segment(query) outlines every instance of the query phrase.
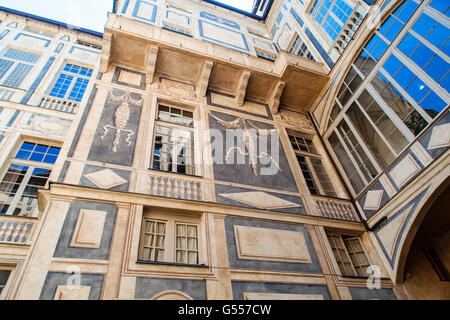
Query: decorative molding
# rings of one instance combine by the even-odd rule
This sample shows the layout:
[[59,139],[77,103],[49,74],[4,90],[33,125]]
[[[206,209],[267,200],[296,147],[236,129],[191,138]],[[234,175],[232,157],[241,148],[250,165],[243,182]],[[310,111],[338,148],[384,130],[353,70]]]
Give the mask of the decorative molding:
[[235,225],[234,227],[235,233],[235,237],[238,259],[289,262],[300,263],[312,263],[303,232],[277,229],[259,228]]
[[281,96],[285,87],[286,83],[282,81],[278,81],[270,93],[268,99],[269,108],[272,114],[277,114],[279,110],[279,108]]
[[260,209],[271,210],[288,208],[301,207],[300,204],[295,203],[279,198],[267,193],[259,191],[253,192],[229,193],[218,194],[223,197],[255,207]]
[[243,292],[244,300],[324,300],[324,299],[323,295],[317,294],[292,294],[272,293],[251,293]]
[[106,169],[91,173],[90,173],[83,176],[99,187],[103,189],[109,189],[123,184],[127,182],[127,181],[117,174],[110,169]]
[[106,210],[104,211],[81,209],[76,224],[70,246],[75,247],[99,249],[107,214]]
[[364,210],[378,210],[380,207],[382,199],[384,192],[384,190],[371,190],[367,192],[366,199],[364,205]]
[[394,168],[389,172],[390,177],[391,177],[399,189],[404,185],[416,174],[421,171],[421,167],[414,159],[411,154],[407,154],[402,160],[398,162]]
[[198,87],[198,92],[199,96],[203,97],[206,96],[207,91],[211,74],[214,63],[211,61],[205,61],[201,74]]
[[428,146],[428,150],[430,150],[440,148],[444,148],[450,146],[450,123],[446,123],[441,125],[435,126],[432,130],[432,132],[430,140]]
[[108,133],[108,128],[115,130],[115,137],[112,148],[112,152],[117,152],[117,148],[120,143],[121,132],[128,132],[128,136],[126,142],[131,146],[131,136],[135,134],[135,131],[125,129],[127,125],[130,116],[130,112],[129,104],[139,107],[143,105],[143,99],[138,101],[131,98],[129,93],[125,93],[125,95],[118,97],[116,96],[110,91],[109,97],[111,101],[118,102],[123,102],[116,110],[115,115],[115,126],[109,125],[105,125],[103,128],[104,131],[102,137],[101,135],[100,140],[104,139]]
[[150,85],[153,81],[154,74],[156,69],[156,63],[159,50],[159,47],[157,46],[152,45],[148,45],[146,55],[146,83]]
[[238,106],[242,106],[243,105],[247,87],[251,74],[251,72],[247,71],[242,71],[240,78],[238,81],[237,88],[235,96],[235,101]]
[[89,300],[89,295],[91,290],[91,286],[78,286],[80,287],[72,286],[66,286],[61,285],[57,286],[55,295],[54,300]]

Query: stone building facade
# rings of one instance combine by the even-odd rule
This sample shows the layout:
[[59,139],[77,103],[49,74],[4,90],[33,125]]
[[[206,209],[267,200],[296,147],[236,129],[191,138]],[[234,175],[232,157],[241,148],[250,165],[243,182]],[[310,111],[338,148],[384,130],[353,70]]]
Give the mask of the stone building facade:
[[189,0],[117,0],[102,35],[8,10],[0,12],[0,166],[0,263],[2,299],[331,299],[449,299],[449,243],[448,192],[450,130],[449,125],[449,8],[445,1],[294,0],[256,1],[252,13],[237,12],[211,1]]

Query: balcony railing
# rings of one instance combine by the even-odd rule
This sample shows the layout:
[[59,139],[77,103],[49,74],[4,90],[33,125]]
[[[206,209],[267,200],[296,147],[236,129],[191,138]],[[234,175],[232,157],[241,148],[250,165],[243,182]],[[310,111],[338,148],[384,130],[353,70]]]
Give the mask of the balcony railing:
[[7,244],[11,244],[28,245],[35,222],[31,220],[26,220],[7,217],[0,217],[0,243]]
[[152,173],[147,175],[147,193],[151,195],[158,196],[189,200],[196,200],[200,201],[204,199],[202,192],[203,191],[202,182],[194,177],[193,176],[191,180],[189,177],[174,177],[162,174],[152,171]]
[[57,98],[49,96],[44,96],[46,97],[43,97],[39,106],[39,107],[52,110],[75,114],[76,113],[79,106],[79,103],[62,99]]
[[314,200],[318,208],[320,216],[333,219],[351,221],[356,222],[360,222],[360,219],[353,206],[349,201],[317,197],[313,197]]

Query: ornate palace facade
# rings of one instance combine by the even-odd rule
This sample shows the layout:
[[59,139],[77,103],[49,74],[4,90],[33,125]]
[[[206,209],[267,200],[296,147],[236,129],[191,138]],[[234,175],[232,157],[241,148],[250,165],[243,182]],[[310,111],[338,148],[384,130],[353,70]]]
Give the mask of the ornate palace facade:
[[117,0],[102,34],[3,8],[0,13],[0,299],[325,299],[450,299],[449,207],[448,203],[450,127],[449,120],[450,8],[445,0],[358,0],[255,0],[253,10],[244,13],[213,1],[187,0]]

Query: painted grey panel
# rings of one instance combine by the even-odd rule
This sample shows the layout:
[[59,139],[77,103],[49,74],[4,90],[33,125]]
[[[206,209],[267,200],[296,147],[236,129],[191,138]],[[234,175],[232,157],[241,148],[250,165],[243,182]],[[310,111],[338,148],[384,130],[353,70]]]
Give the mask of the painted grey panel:
[[425,135],[419,140],[419,142],[431,156],[434,159],[436,159],[446,151],[450,147],[446,146],[448,147],[437,148],[429,150],[428,148],[433,131],[433,128],[437,127],[444,124],[450,123],[450,111],[447,111],[447,112],[440,120],[436,122],[433,127],[429,129]]
[[[403,206],[392,216],[384,223],[377,229],[375,231],[375,236],[381,247],[392,268],[394,268],[396,262],[399,248],[400,250],[400,245],[403,235],[406,230],[408,225],[411,218],[415,213],[418,206],[422,199],[428,191],[430,187],[428,187],[409,202]],[[379,232],[384,228],[399,215],[403,213],[412,203],[413,205],[408,215],[404,221],[397,238],[392,256],[387,252],[379,236]]]
[[[88,160],[112,164],[127,166],[132,166],[140,118],[142,102],[142,95],[131,93],[120,90],[113,89],[109,94],[104,106],[103,110],[89,153]],[[118,128],[118,122],[126,123],[124,128]],[[117,151],[113,149],[115,141],[118,137]],[[128,111],[119,109],[119,107],[125,107]],[[134,101],[140,103],[132,103]]]
[[[308,229],[302,225],[273,222],[229,217],[225,217],[225,227],[230,267],[236,269],[259,270],[269,270],[306,273],[314,273],[318,274],[323,273],[317,257]],[[294,263],[270,261],[239,259],[236,245],[234,227],[235,225],[283,230],[296,231],[303,232],[312,263]]]
[[[211,137],[211,143],[213,147],[218,149],[218,151],[213,150],[213,159],[217,157],[213,164],[214,176],[216,180],[231,182],[274,189],[294,192],[298,192],[289,164],[279,138],[276,138],[278,143],[278,148],[271,146],[271,137],[267,137],[267,150],[264,150],[277,161],[281,171],[277,171],[275,166],[274,174],[264,174],[264,171],[270,168],[272,164],[268,157],[262,157],[262,159],[257,159],[256,170],[256,175],[253,170],[249,155],[245,155],[245,162],[242,164],[238,164],[237,158],[241,153],[249,153],[244,143],[244,125],[249,129],[253,129],[252,124],[259,129],[271,130],[275,128],[271,125],[266,123],[258,122],[241,117],[238,123],[239,129],[233,129],[227,128],[217,120],[214,117],[227,122],[237,121],[239,117],[222,113],[210,112],[213,116],[209,115],[209,125]],[[262,155],[262,150],[258,150],[259,146],[264,144],[266,138],[262,135],[258,135],[254,142],[256,156]],[[229,161],[226,161],[225,157],[232,147],[239,147],[239,150],[235,150],[230,154]],[[215,133],[220,134],[223,139],[223,144],[216,140]],[[230,135],[236,134],[236,138],[230,138]],[[227,141],[227,134],[229,135],[228,140],[232,141]],[[221,153],[219,156],[217,152]]]
[[378,210],[371,210],[363,209],[364,211],[365,216],[369,219],[377,212],[386,204],[388,203],[390,199],[387,193],[384,189],[380,181],[377,181],[370,189],[365,192],[365,193],[358,201],[361,206],[361,208],[364,208],[365,202],[367,197],[367,193],[372,190],[374,191],[377,190],[383,190],[384,192],[381,199],[380,206]]
[[362,287],[347,287],[350,292],[351,296],[353,300],[397,300],[397,299],[392,289],[387,288],[375,289],[370,289]]
[[[53,272],[49,272],[47,275],[42,291],[41,290],[40,300],[53,300],[55,296],[57,287],[60,285],[64,286],[71,282],[69,278],[73,275],[71,273]],[[103,274],[80,274],[80,286],[89,286],[91,287],[89,296],[89,300],[100,300],[101,298],[104,276]]]
[[[71,204],[66,217],[54,255],[54,257],[64,258],[85,259],[108,260],[111,242],[115,225],[117,207],[113,204],[78,200],[74,200]],[[87,248],[71,247],[70,244],[72,239],[79,214],[82,209],[93,210],[106,211],[107,213],[101,240],[99,248]]]
[[206,282],[203,280],[177,279],[155,278],[151,278],[137,277],[136,281],[135,298],[140,299],[150,299],[159,293],[169,290],[174,290],[182,292],[188,295],[195,300],[207,300],[206,287]]
[[244,293],[267,293],[290,294],[309,294],[322,295],[324,300],[330,300],[330,295],[326,286],[324,285],[291,284],[287,283],[272,283],[252,282],[232,281],[232,285],[233,297],[234,300],[244,300]]
[[[219,196],[222,194],[234,193],[249,192],[253,192],[257,190],[252,189],[236,187],[233,186],[216,184],[215,186],[216,198],[216,203],[234,206],[249,208],[255,208],[254,206],[233,200],[223,196]],[[301,214],[306,214],[306,211],[300,196],[295,196],[277,193],[269,192],[264,192],[270,195],[295,203],[299,205],[298,207],[277,209],[271,209],[271,211],[276,211],[288,213]]]
[[95,84],[91,92],[87,103],[84,110],[79,124],[75,135],[68,153],[67,157],[72,157],[74,153],[75,149],[77,145],[86,121],[94,100],[98,90],[96,85]]

